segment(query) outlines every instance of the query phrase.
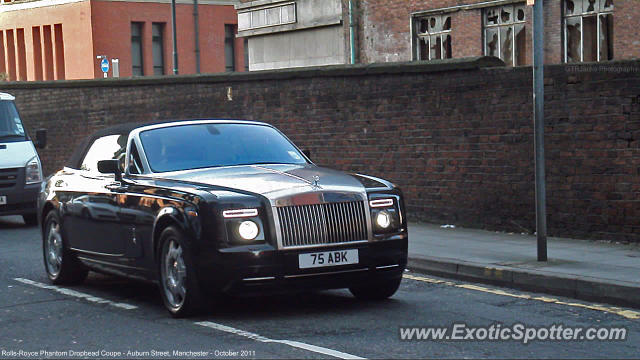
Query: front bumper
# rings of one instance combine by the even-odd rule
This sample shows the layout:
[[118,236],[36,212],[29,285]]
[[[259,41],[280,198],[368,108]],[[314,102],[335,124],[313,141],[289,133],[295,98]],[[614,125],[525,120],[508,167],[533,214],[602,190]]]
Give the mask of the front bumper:
[[7,204],[3,205],[0,205],[0,216],[11,215],[35,215],[37,212],[37,199],[40,188],[40,184],[33,184],[31,185],[17,186],[13,188],[0,188],[0,196],[7,196]]
[[[407,235],[403,234],[395,240],[362,243],[350,245],[318,247],[292,250],[276,250],[266,245],[262,250],[236,249],[227,249],[219,251],[215,259],[200,259],[199,276],[205,289],[210,289],[236,295],[252,295],[299,291],[346,288],[359,284],[397,278],[401,277],[407,263]],[[360,263],[309,269],[298,269],[298,254],[342,250],[358,249]]]

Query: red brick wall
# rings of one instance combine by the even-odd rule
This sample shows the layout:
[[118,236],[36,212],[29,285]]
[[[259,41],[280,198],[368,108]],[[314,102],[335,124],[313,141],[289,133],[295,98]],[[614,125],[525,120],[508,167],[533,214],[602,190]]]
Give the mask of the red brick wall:
[[[50,145],[41,155],[47,173],[60,168],[73,149],[87,134],[110,124],[166,119],[221,117],[262,120],[275,124],[303,148],[310,149],[316,162],[322,165],[384,177],[400,185],[406,194],[411,218],[434,222],[512,231],[532,231],[535,227],[534,207],[531,67],[472,69],[473,62],[441,65],[376,65],[228,75],[152,79],[75,82],[6,84],[2,90],[15,94],[28,129],[48,127]],[[576,237],[640,241],[640,62],[611,62],[601,67],[552,65],[546,68],[546,141],[549,234]],[[227,87],[232,87],[233,101],[227,101]]]
[[640,1],[634,0],[620,0],[615,2],[614,25],[614,59],[627,59],[632,58],[636,59],[640,58],[640,36],[638,36],[639,31],[638,27],[640,23]]

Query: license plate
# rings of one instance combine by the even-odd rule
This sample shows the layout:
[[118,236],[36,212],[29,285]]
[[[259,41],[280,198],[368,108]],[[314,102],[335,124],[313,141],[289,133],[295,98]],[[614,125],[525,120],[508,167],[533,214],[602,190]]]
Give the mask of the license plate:
[[7,203],[7,197],[5,196],[0,196],[0,205],[6,205]]
[[322,267],[355,264],[359,263],[358,249],[351,249],[349,250],[342,250],[322,252],[313,253],[299,254],[299,268],[302,269]]

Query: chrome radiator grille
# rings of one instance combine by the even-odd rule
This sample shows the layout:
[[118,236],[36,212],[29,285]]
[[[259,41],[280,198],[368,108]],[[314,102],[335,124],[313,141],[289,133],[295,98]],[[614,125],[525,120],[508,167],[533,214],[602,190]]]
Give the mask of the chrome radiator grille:
[[360,201],[349,202],[291,206],[277,208],[282,239],[282,246],[287,247],[321,245],[367,240],[368,236],[364,202]]

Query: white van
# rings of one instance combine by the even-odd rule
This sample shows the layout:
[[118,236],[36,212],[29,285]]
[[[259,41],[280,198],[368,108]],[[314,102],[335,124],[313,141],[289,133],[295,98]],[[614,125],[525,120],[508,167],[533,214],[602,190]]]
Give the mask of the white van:
[[29,137],[25,130],[14,102],[15,98],[11,95],[0,92],[0,216],[9,215],[21,215],[27,225],[37,225],[37,198],[43,178],[42,166],[35,147],[43,148],[46,144],[46,130],[40,130],[36,132],[35,146]]

